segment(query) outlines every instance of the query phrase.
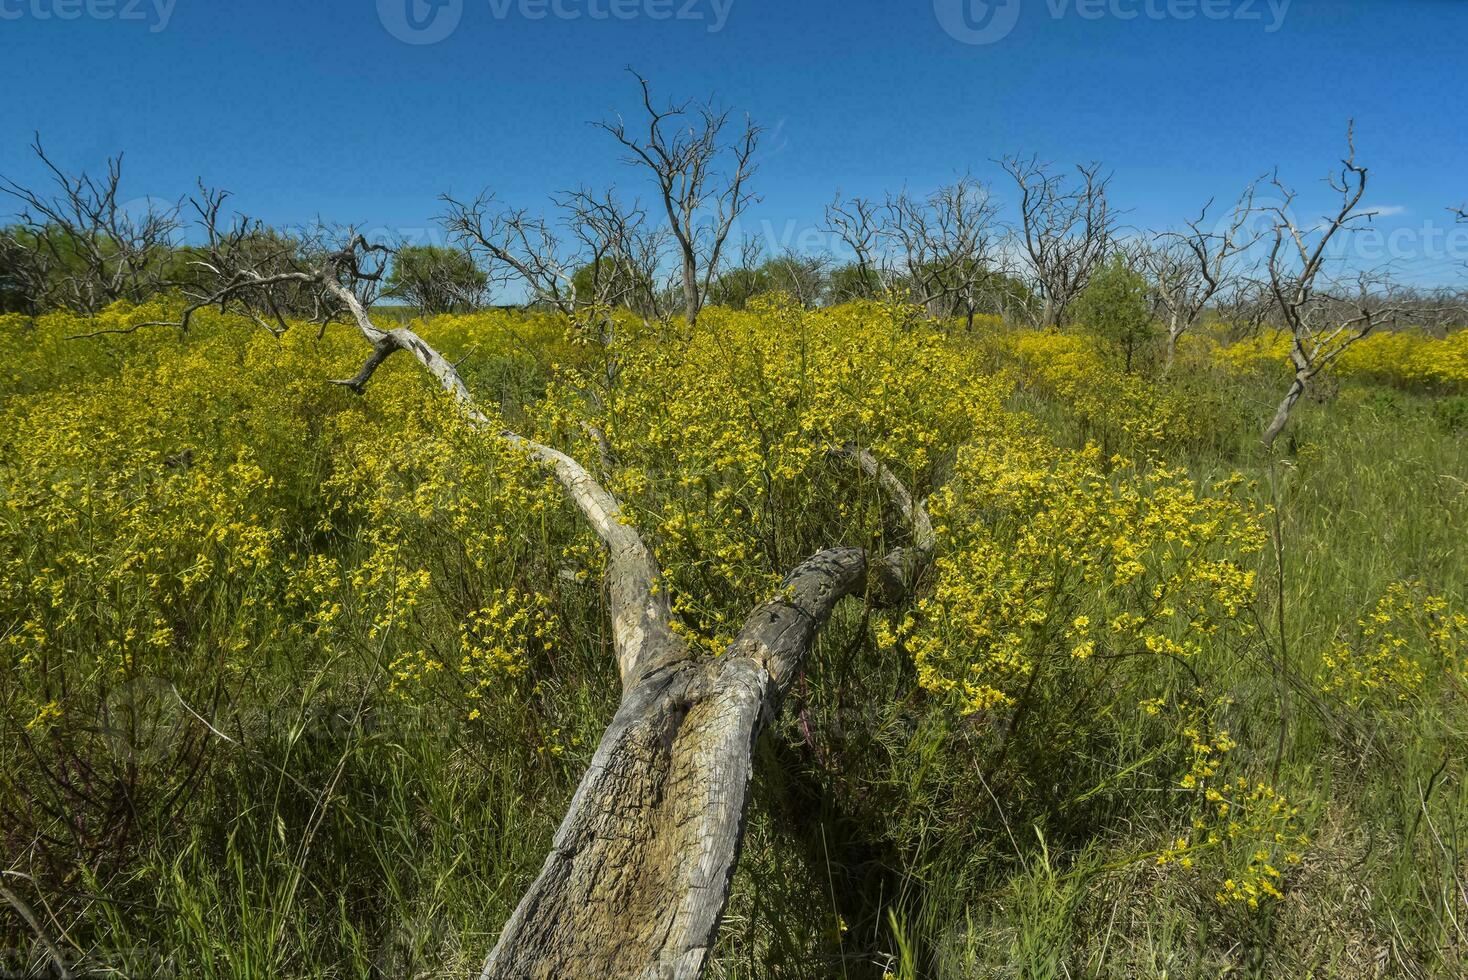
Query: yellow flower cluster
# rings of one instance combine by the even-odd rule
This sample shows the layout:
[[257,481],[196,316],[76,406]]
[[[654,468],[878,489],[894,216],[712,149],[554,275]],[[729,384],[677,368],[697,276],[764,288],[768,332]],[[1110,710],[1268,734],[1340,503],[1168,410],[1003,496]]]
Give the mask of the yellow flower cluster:
[[1193,760],[1179,781],[1180,788],[1189,792],[1195,810],[1190,833],[1177,839],[1157,855],[1156,864],[1190,872],[1210,874],[1218,886],[1214,899],[1222,905],[1239,903],[1255,909],[1268,900],[1282,898],[1283,868],[1298,864],[1310,842],[1302,827],[1302,809],[1266,783],[1240,776],[1226,777],[1223,772],[1237,743],[1214,719],[1232,703],[1227,699],[1218,700],[1208,710],[1198,701],[1184,701],[1170,709],[1163,698],[1143,705],[1151,718],[1166,712],[1188,745]]
[[1223,481],[1204,493],[1181,471],[1136,465],[1118,457],[1103,461],[1097,449],[1063,450],[1026,431],[1020,420],[1000,418],[960,452],[951,482],[933,499],[932,510],[945,540],[932,595],[920,602],[915,616],[889,635],[890,643],[902,638],[916,660],[920,683],[931,691],[955,694],[966,713],[1012,707],[1042,672],[1105,674],[1119,665],[1167,659],[1186,663],[1210,637],[1251,630],[1246,614],[1254,595],[1254,573],[1245,560],[1263,547],[1264,535],[1256,513],[1234,494],[1240,478]]
[[541,652],[550,651],[554,620],[549,611],[549,598],[542,595],[523,595],[516,588],[498,592],[488,607],[471,612],[460,628],[460,647],[462,654],[458,669],[471,683],[469,698],[481,699],[484,690],[504,677],[520,677],[530,668],[532,645]]
[[1357,621],[1355,635],[1342,638],[1323,655],[1318,681],[1321,691],[1338,697],[1351,708],[1386,708],[1411,702],[1419,697],[1445,688],[1461,692],[1468,683],[1468,615],[1451,610],[1445,597],[1430,594],[1421,583],[1406,581],[1390,584],[1370,613]]
[[[1331,369],[1339,376],[1364,378],[1403,387],[1455,391],[1468,388],[1468,330],[1458,329],[1440,339],[1419,331],[1399,331],[1375,333],[1352,344],[1341,353]],[[1227,369],[1237,372],[1285,372],[1289,370],[1290,334],[1282,331],[1266,331],[1257,336],[1226,345],[1205,344],[1207,356]]]
[[1094,338],[1084,334],[1021,330],[994,336],[1001,353],[1014,364],[1024,384],[1063,401],[1080,421],[1084,434],[1109,450],[1145,458],[1155,455],[1166,446],[1186,443],[1199,437],[1197,417],[1170,391],[1137,375],[1117,371],[1100,352]]
[[899,543],[907,531],[875,484],[832,453],[850,445],[869,449],[921,497],[929,491],[951,447],[962,442],[976,422],[997,413],[1005,386],[979,370],[976,353],[929,326],[913,324],[902,311],[871,303],[812,312],[775,302],[755,302],[749,311],[708,310],[685,338],[629,337],[615,350],[617,372],[611,384],[585,372],[567,372],[551,400],[560,406],[556,423],[582,459],[595,460],[600,451],[577,425],[590,388],[605,408],[601,422],[617,464],[610,483],[657,551],[675,610],[690,639],[713,653],[722,652],[754,600],[767,596],[788,570],[813,552],[835,544],[868,545],[883,551]]
[[[221,669],[242,676],[282,653],[301,663],[330,658],[338,645],[371,643],[390,664],[459,662],[436,646],[498,594],[551,594],[565,565],[585,578],[601,560],[593,539],[566,515],[561,493],[537,464],[474,431],[407,361],[385,364],[364,398],[326,382],[356,373],[366,348],[350,329],[300,326],[277,339],[236,318],[201,312],[187,336],[157,327],[77,341],[68,337],[168,318],[168,307],[117,305],[92,320],[61,313],[0,322],[0,354],[8,372],[0,406],[5,448],[0,469],[0,649],[19,693],[1,706],[17,730],[34,721],[38,706],[58,702],[78,724],[95,724],[108,688],[137,675],[214,685]],[[574,352],[555,318],[495,313],[434,321],[421,327],[438,345],[471,356],[464,369],[483,388],[533,400],[543,391],[547,358]],[[474,364],[475,347],[493,349]]]

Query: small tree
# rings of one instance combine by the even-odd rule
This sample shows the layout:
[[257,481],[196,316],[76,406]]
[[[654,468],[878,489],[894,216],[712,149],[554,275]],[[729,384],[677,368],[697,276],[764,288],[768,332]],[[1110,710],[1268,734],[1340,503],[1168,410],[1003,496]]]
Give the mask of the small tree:
[[982,303],[981,287],[988,279],[998,239],[997,206],[987,186],[965,175],[953,184],[941,187],[924,199],[913,198],[904,191],[888,198],[882,234],[901,254],[905,273],[915,301],[924,305],[932,316],[964,316],[969,330]]
[[801,255],[788,247],[779,255],[768,260],[761,268],[768,278],[771,289],[785,293],[806,308],[812,308],[820,305],[827,294],[830,276],[830,261],[828,256],[816,255]]
[[741,245],[739,261],[727,268],[711,281],[705,293],[704,302],[716,306],[739,310],[743,310],[751,298],[769,291],[771,287],[770,279],[761,258],[763,251],[759,240],[747,237]]
[[837,304],[856,300],[876,298],[882,294],[884,287],[882,279],[873,268],[857,261],[832,268],[828,278],[827,293],[830,302]]
[[1086,288],[1075,301],[1073,314],[1076,321],[1093,332],[1122,357],[1126,372],[1131,374],[1137,355],[1153,343],[1157,335],[1157,325],[1151,310],[1148,283],[1142,275],[1130,266],[1122,255],[1115,254],[1095,272]]
[[482,307],[488,296],[488,275],[476,265],[472,257],[464,250],[431,245],[402,246],[395,251],[383,295],[406,301],[424,317],[437,314],[471,312]]
[[105,175],[67,174],[47,155],[37,135],[31,148],[51,177],[51,190],[33,189],[0,177],[0,193],[20,201],[17,226],[3,232],[8,278],[27,294],[26,304],[34,309],[62,307],[90,315],[117,300],[143,301],[165,286],[163,271],[175,246],[174,237],[180,226],[177,204],[159,208],[149,201],[143,208],[130,208],[121,195],[123,155],[108,158]]
[[611,191],[597,193],[585,188],[553,197],[554,218],[534,215],[527,210],[501,207],[488,190],[470,201],[443,195],[446,211],[439,219],[451,237],[486,274],[489,284],[515,283],[527,289],[534,304],[563,313],[580,327],[600,325],[605,340],[611,325],[606,313],[616,305],[633,309],[645,319],[663,318],[664,298],[656,282],[668,235],[652,227],[638,205],[624,206]]
[[1327,181],[1340,203],[1318,222],[1301,227],[1291,211],[1296,194],[1276,177],[1272,180],[1280,200],[1265,210],[1272,220],[1272,243],[1267,259],[1269,281],[1278,314],[1291,335],[1290,361],[1295,375],[1261,438],[1266,448],[1270,448],[1288,423],[1292,410],[1311,382],[1334,363],[1347,348],[1376,330],[1416,315],[1409,298],[1392,289],[1381,277],[1368,272],[1344,270],[1332,274],[1329,251],[1332,241],[1346,237],[1376,214],[1360,208],[1368,184],[1369,170],[1356,162],[1353,123],[1347,133],[1348,154]]
[[1092,275],[1113,248],[1115,217],[1107,197],[1110,176],[1102,176],[1099,164],[1077,166],[1079,180],[1071,184],[1035,156],[1026,160],[1016,156],[1003,159],[1000,164],[1014,180],[1020,193],[1021,244],[1036,291],[1043,300],[1038,324],[1064,327],[1071,303],[1085,289]]
[[839,192],[825,210],[825,230],[837,236],[852,252],[854,261],[839,271],[839,289],[833,273],[833,286],[845,299],[872,298],[884,293],[893,283],[882,247],[883,227],[879,203],[860,197],[844,200]]
[[1228,290],[1219,294],[1214,305],[1225,341],[1232,343],[1257,337],[1265,324],[1275,313],[1275,298],[1269,283],[1249,274],[1237,278]]
[[38,253],[24,244],[27,237],[25,230],[19,227],[0,230],[0,313],[11,313],[16,312],[34,314],[40,312],[34,300],[38,293],[35,284],[45,279],[44,271],[37,266]]
[[1143,264],[1151,278],[1154,297],[1167,325],[1165,370],[1171,372],[1180,338],[1194,326],[1207,306],[1234,278],[1236,258],[1249,249],[1258,238],[1248,230],[1248,220],[1253,212],[1254,185],[1251,184],[1237,202],[1230,216],[1218,227],[1210,229],[1206,224],[1211,202],[1204,207],[1198,218],[1186,223],[1186,231],[1162,233],[1141,255]]

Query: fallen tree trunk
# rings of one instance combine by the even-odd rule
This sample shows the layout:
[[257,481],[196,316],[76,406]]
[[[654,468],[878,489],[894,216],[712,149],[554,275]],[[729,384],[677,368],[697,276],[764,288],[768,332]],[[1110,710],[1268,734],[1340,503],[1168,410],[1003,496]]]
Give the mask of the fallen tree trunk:
[[[742,841],[756,739],[776,715],[817,636],[842,598],[863,594],[885,605],[907,593],[933,548],[933,532],[925,512],[896,477],[868,452],[847,448],[833,452],[875,479],[900,510],[912,531],[913,545],[880,557],[858,548],[828,548],[795,567],[774,596],[754,609],[722,657],[697,656],[672,628],[672,611],[654,557],[634,528],[624,519],[619,502],[576,460],[553,448],[498,428],[478,408],[453,364],[407,327],[384,329],[375,325],[354,292],[340,282],[342,268],[356,268],[346,250],[319,272],[302,276],[340,301],[372,349],[356,376],[337,382],[361,394],[380,365],[399,350],[410,353],[475,422],[549,468],[608,550],[607,587],[623,696],[563,819],[543,868],[509,919],[482,969],[481,980],[532,978],[697,978],[715,941]],[[223,287],[212,301],[249,288],[257,280],[242,276]]]
[[630,685],[567,812],[542,871],[510,919],[484,967],[481,978],[566,977],[692,978],[700,975],[717,932],[741,844],[754,745],[764,725],[775,716],[814,639],[841,598],[863,592],[870,574],[901,575],[905,555],[873,562],[865,550],[848,548],[823,551],[800,565],[786,579],[778,595],[753,611],[723,657],[713,661],[687,659],[653,670]]

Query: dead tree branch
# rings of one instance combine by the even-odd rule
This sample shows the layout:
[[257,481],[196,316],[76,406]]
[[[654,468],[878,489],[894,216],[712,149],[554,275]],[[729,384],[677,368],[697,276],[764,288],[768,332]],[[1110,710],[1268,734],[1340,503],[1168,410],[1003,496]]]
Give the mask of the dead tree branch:
[[1356,271],[1332,272],[1331,243],[1344,239],[1375,214],[1360,208],[1369,181],[1369,170],[1356,162],[1353,123],[1347,130],[1347,155],[1326,182],[1336,195],[1339,204],[1316,225],[1301,227],[1291,212],[1297,194],[1275,176],[1272,181],[1279,199],[1265,210],[1274,223],[1267,265],[1275,309],[1291,335],[1290,359],[1294,374],[1286,393],[1261,437],[1265,447],[1270,449],[1289,421],[1291,412],[1314,378],[1324,371],[1354,343],[1383,327],[1416,317],[1415,304],[1402,298],[1379,273]]
[[[754,609],[722,658],[699,658],[674,630],[670,600],[653,553],[612,494],[572,456],[504,429],[482,411],[454,365],[409,327],[383,328],[373,322],[359,293],[357,278],[379,275],[371,245],[357,237],[312,268],[293,273],[332,297],[371,348],[359,371],[338,383],[360,394],[389,357],[407,351],[483,432],[516,447],[550,470],[608,551],[606,583],[622,699],[567,810],[544,866],[505,926],[480,975],[486,978],[609,976],[695,978],[701,974],[722,916],[742,837],[756,741],[798,676],[816,636],[842,598],[867,593],[892,602],[910,590],[933,547],[932,524],[898,479],[868,451],[845,453],[893,499],[911,529],[913,544],[881,557],[860,548],[828,548],[794,568],[775,595]],[[221,266],[209,301],[225,306],[261,302],[271,297],[262,282]]]
[[747,187],[756,170],[754,160],[761,129],[746,117],[742,131],[731,139],[725,136],[731,114],[708,103],[681,102],[655,105],[648,79],[628,68],[640,86],[646,127],[640,132],[630,129],[621,117],[595,124],[628,150],[628,163],[646,169],[654,179],[679,255],[685,319],[693,326],[720,268],[726,243],[738,217],[758,198]]
[[1037,158],[1007,157],[999,162],[1014,180],[1020,193],[1021,242],[1034,284],[1044,301],[1039,324],[1063,327],[1068,309],[1113,247],[1116,217],[1107,198],[1110,177],[1102,175],[1099,163],[1077,166],[1079,180],[1072,185]]

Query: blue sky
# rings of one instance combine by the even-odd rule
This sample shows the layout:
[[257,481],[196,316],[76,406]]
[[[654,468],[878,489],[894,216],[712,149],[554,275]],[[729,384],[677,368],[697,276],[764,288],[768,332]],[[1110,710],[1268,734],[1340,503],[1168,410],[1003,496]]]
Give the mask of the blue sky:
[[[644,191],[608,137],[585,123],[635,105],[636,89],[622,68],[634,64],[663,94],[717,95],[768,127],[758,184],[763,200],[744,227],[777,245],[798,245],[836,189],[868,195],[904,185],[921,192],[967,169],[1008,194],[993,158],[1018,151],[1065,163],[1098,159],[1115,171],[1114,197],[1137,226],[1168,227],[1276,165],[1310,202],[1323,202],[1319,180],[1341,154],[1347,117],[1357,120],[1359,155],[1375,173],[1369,202],[1388,211],[1377,222],[1398,257],[1419,253],[1414,278],[1462,281],[1468,241],[1453,239],[1446,207],[1468,199],[1468,137],[1461,122],[1468,83],[1468,3],[1461,0],[716,0],[431,0],[235,0],[0,0],[0,173],[27,183],[40,177],[26,145],[33,129],[67,168],[98,166],[111,151],[127,150],[129,196],[178,197],[199,177],[234,191],[239,207],[276,224],[329,220],[410,232],[431,225],[438,194],[493,187],[505,201],[538,207],[548,193],[587,183]],[[408,28],[408,3],[425,31]]]

